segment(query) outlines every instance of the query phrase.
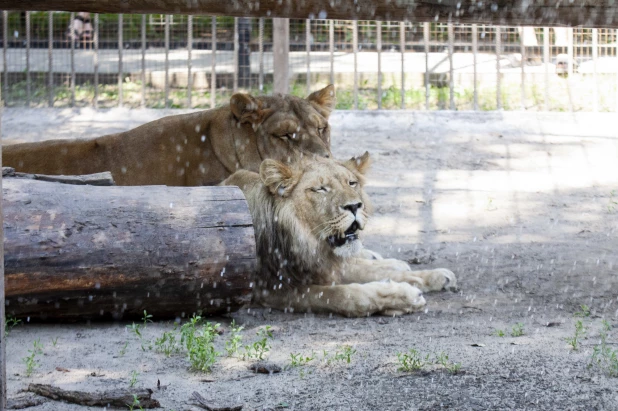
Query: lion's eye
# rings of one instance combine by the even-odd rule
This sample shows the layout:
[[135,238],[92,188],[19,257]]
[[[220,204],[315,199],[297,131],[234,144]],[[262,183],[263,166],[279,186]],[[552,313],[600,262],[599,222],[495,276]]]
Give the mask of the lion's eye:
[[324,128],[318,128],[318,132],[320,135],[324,133],[323,132],[326,130],[326,127],[322,127]]
[[277,136],[280,138],[284,140],[295,140],[297,135],[295,134],[297,133],[288,133],[283,135]]
[[328,192],[328,188],[323,186],[318,187],[312,188],[312,192],[313,191],[317,193],[324,193]]
[[358,182],[356,181],[349,181],[349,185],[352,187],[356,187],[358,184]]

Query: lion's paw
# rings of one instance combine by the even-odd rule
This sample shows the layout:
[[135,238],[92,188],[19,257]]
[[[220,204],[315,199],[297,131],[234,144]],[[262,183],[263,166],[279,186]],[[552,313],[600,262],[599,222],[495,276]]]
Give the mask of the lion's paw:
[[376,282],[365,284],[375,292],[374,301],[377,306],[376,313],[391,316],[396,316],[421,310],[425,306],[426,302],[421,291],[418,288],[406,283],[400,283],[399,282]]
[[437,269],[427,271],[427,275],[424,276],[424,281],[426,285],[426,291],[439,291],[443,290],[452,291],[457,291],[457,282],[455,274],[451,271],[442,267]]

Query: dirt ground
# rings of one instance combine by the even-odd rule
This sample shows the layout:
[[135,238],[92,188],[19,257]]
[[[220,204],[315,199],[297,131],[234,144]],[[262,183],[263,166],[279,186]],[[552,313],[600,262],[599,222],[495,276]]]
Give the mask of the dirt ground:
[[[608,365],[588,367],[601,338],[603,319],[613,327],[605,341],[610,350],[618,350],[618,139],[615,114],[594,114],[361,112],[333,115],[333,153],[343,158],[369,150],[375,160],[368,187],[376,212],[365,233],[365,244],[386,256],[407,260],[417,268],[446,267],[457,273],[460,292],[428,294],[427,311],[398,318],[375,317],[352,319],[330,316],[291,314],[251,308],[235,313],[229,318],[213,318],[227,331],[216,340],[219,351],[223,351],[231,319],[244,326],[244,342],[255,342],[258,327],[274,327],[268,360],[282,366],[290,365],[290,353],[316,357],[308,365],[269,375],[249,373],[247,360],[221,357],[209,374],[192,372],[184,355],[166,356],[148,348],[163,332],[173,330],[172,322],[156,321],[145,328],[141,342],[122,322],[63,325],[21,324],[11,330],[7,342],[9,398],[15,398],[30,383],[49,383],[68,389],[95,391],[130,387],[132,375],[136,375],[134,387],[151,387],[165,410],[192,410],[191,392],[196,391],[218,406],[243,405],[245,410],[281,409],[300,410],[513,410],[618,410],[618,378],[610,376]],[[126,129],[167,113],[163,111],[17,110],[5,110],[2,123],[4,143],[59,137],[96,135]],[[425,364],[420,372],[401,372],[397,354],[414,348],[424,355],[445,352],[451,363],[461,363],[460,372],[452,373],[440,365]],[[43,346],[39,367],[27,378],[24,359],[37,339]],[[69,410],[98,409],[49,401],[31,410]],[[578,319],[585,329],[577,351],[565,341],[574,335]],[[356,350],[348,363],[334,358],[347,345]],[[510,336],[516,323],[523,323],[523,336]],[[590,306],[590,312],[576,318],[582,304]],[[168,389],[156,390],[157,380]]]

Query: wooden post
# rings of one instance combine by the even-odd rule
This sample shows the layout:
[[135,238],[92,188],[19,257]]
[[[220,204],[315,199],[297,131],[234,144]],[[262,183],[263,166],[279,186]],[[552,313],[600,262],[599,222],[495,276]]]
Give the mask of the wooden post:
[[274,92],[276,93],[289,94],[289,19],[285,18],[275,18],[273,21],[273,61],[274,83]]
[[[4,259],[4,248],[0,246],[0,411],[4,411],[6,407],[6,355],[5,326],[5,304]],[[0,238],[4,238],[3,229],[3,218],[4,214],[2,205],[3,201],[2,188],[2,175],[0,172]],[[1,97],[1,90],[0,93],[0,129],[1,131],[2,115],[4,104]],[[2,137],[0,132],[0,167],[2,160]]]

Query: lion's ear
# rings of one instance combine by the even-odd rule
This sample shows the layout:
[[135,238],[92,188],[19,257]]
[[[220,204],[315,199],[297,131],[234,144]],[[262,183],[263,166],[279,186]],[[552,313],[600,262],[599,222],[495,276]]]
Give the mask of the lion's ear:
[[277,161],[268,158],[261,163],[259,173],[263,184],[268,187],[271,193],[283,197],[289,195],[298,181],[298,179],[293,169],[286,165]]
[[368,152],[365,152],[362,156],[358,157],[353,157],[349,160],[343,163],[345,167],[354,172],[357,172],[363,175],[367,172],[371,164],[370,156]]
[[230,100],[230,108],[235,118],[241,123],[247,123],[251,124],[255,127],[260,124],[273,112],[272,109],[266,109],[262,108],[262,104],[259,100],[248,94],[240,93],[235,93]]
[[324,88],[311,94],[307,99],[318,112],[327,119],[328,119],[331,113],[335,108],[336,102],[336,98],[334,85],[331,84]]

